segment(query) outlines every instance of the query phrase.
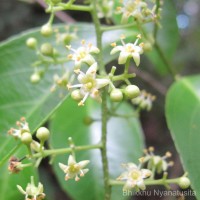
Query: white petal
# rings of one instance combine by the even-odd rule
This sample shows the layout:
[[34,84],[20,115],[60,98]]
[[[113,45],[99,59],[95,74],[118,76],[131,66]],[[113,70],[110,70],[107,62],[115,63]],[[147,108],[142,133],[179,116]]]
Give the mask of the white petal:
[[87,75],[89,74],[93,75],[94,73],[96,77],[97,66],[97,62],[96,62],[92,64],[88,69],[86,73]]
[[97,47],[93,46],[90,48],[90,52],[93,53],[98,54],[100,51]]
[[146,169],[141,169],[142,174],[142,178],[147,178],[147,177],[151,176],[152,172],[150,170]]
[[87,51],[85,47],[79,47],[76,52],[76,55],[84,53],[87,53]]
[[96,79],[97,89],[99,89],[109,84],[110,80],[106,79]]
[[85,79],[85,74],[84,73],[80,73],[77,78],[80,83],[83,83],[84,77]]
[[137,182],[137,185],[141,190],[145,190],[146,188],[146,187],[143,180],[141,180]]
[[135,182],[128,180],[125,184],[123,188],[123,190],[130,190],[136,186],[136,182],[134,181]]
[[124,172],[116,179],[118,180],[122,180],[123,181],[128,179],[129,172],[128,174],[128,172]]
[[81,65],[81,61],[79,61],[75,60],[75,64],[74,69],[80,69]]
[[17,185],[18,190],[23,194],[26,195],[26,193],[20,185]]
[[87,54],[83,60],[83,62],[87,63],[89,66],[93,64],[94,62],[95,64],[95,60],[92,55],[88,54],[88,56]]
[[125,64],[127,60],[127,58],[132,54],[122,51],[119,56],[118,63],[119,64]]
[[136,66],[139,66],[140,62],[140,57],[139,53],[135,53],[137,52],[133,53],[132,52],[132,56],[136,64]]
[[123,51],[124,47],[123,49],[123,46],[117,46],[113,48],[110,53],[112,55],[119,51]]
[[124,24],[126,24],[128,21],[128,19],[130,15],[129,14],[125,12],[122,17],[121,23]]
[[69,166],[72,165],[76,164],[76,162],[73,156],[71,154],[68,159],[68,164]]
[[85,174],[90,170],[88,169],[84,169],[81,171]]
[[143,53],[143,49],[139,46],[134,46],[134,51],[140,53],[138,54],[142,54]]
[[79,165],[81,169],[85,167],[90,161],[88,160],[83,160],[85,161],[81,161],[77,164]]
[[67,168],[67,166],[61,163],[59,163],[59,167],[65,172],[66,168]]

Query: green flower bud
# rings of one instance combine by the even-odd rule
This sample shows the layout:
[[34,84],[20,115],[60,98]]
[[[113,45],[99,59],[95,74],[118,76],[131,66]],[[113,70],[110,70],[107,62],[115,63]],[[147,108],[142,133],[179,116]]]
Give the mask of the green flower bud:
[[123,94],[121,90],[119,89],[113,89],[110,94],[110,97],[113,102],[118,102],[122,101],[123,97]]
[[32,83],[38,83],[39,82],[41,78],[39,74],[37,73],[35,73],[31,75],[30,80]]
[[48,129],[44,127],[40,127],[37,131],[36,133],[36,137],[41,141],[46,141],[49,137],[50,133]]
[[189,178],[185,177],[181,177],[178,184],[179,185],[181,189],[187,189],[190,185],[191,184]]
[[86,116],[83,121],[85,125],[91,125],[94,121],[90,116]]
[[35,49],[37,45],[37,41],[36,38],[30,37],[32,38],[28,38],[26,41],[27,48],[28,47],[32,49]]
[[83,97],[81,94],[79,89],[75,89],[77,90],[72,91],[71,95],[72,99],[74,99],[76,101],[80,101]]
[[41,29],[41,33],[44,37],[48,37],[52,35],[53,31],[52,26],[50,24],[46,24],[42,26]]
[[40,49],[42,54],[46,56],[52,56],[54,52],[54,50],[51,44],[47,43],[43,43],[45,44],[42,44],[41,49]]
[[152,50],[152,44],[150,42],[146,42],[145,44],[144,42],[143,49],[145,52],[148,52]]
[[129,85],[125,88],[124,93],[125,95],[128,99],[132,99],[137,97],[137,95],[138,97],[140,93],[140,89],[135,85]]
[[31,133],[27,132],[26,132],[22,134],[21,139],[22,143],[27,144],[25,145],[30,145],[30,144],[32,141],[32,137]]

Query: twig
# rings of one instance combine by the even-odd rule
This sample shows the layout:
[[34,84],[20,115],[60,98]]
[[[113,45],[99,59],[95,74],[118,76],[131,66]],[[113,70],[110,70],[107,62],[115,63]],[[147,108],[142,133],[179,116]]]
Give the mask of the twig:
[[[59,11],[55,13],[56,17],[61,20],[61,21],[69,24],[70,23],[75,23],[76,21],[71,17],[64,12],[63,11]],[[35,2],[36,2],[44,8],[46,9],[47,7],[46,3],[42,0],[35,0]]]

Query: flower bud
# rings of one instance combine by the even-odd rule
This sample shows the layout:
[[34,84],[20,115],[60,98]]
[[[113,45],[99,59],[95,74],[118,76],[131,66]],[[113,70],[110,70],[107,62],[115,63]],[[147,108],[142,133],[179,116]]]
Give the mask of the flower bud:
[[75,89],[77,90],[72,91],[71,95],[72,99],[76,100],[74,101],[79,101],[83,98],[81,94],[79,89]]
[[37,41],[36,38],[30,37],[32,38],[28,38],[26,41],[27,48],[28,47],[32,49],[35,49],[37,45]]
[[22,134],[21,139],[22,143],[23,143],[27,145],[29,145],[32,141],[32,137],[31,133],[27,132],[26,132]]
[[48,43],[44,43],[43,45],[42,43],[41,49],[40,49],[42,54],[46,56],[52,56],[54,52],[52,45]]
[[41,33],[44,37],[48,37],[52,35],[53,31],[52,26],[50,24],[46,24],[42,26],[41,29]]
[[191,184],[189,178],[185,177],[181,177],[178,184],[179,185],[181,189],[187,189],[190,185]]
[[146,42],[145,44],[144,42],[143,49],[145,52],[148,52],[152,50],[152,44],[150,42]]
[[35,73],[31,75],[30,80],[32,83],[38,83],[39,82],[41,78],[39,74],[37,73]]
[[36,137],[41,141],[46,141],[49,137],[50,133],[48,129],[44,127],[40,127],[37,131],[36,133]]
[[122,101],[123,97],[123,94],[120,89],[113,89],[110,94],[110,97],[113,102],[118,102]]
[[137,95],[138,97],[140,93],[140,89],[135,85],[128,85],[125,89],[124,91],[125,95],[128,99],[132,99],[137,97]]

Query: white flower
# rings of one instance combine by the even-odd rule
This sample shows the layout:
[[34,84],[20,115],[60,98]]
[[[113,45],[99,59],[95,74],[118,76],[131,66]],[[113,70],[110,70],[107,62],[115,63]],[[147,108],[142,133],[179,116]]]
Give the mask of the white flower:
[[141,38],[140,34],[139,36],[138,34],[137,39],[134,44],[130,43],[125,44],[123,40],[124,38],[124,36],[121,37],[121,44],[122,42],[123,46],[115,46],[117,45],[114,43],[110,45],[114,46],[110,54],[112,55],[120,51],[120,53],[118,61],[119,64],[125,64],[128,58],[132,57],[134,60],[137,66],[140,64],[140,54],[144,53],[143,52],[142,46],[142,42],[140,45],[137,45],[139,38]]
[[71,46],[67,46],[68,48],[74,52],[74,54],[72,54],[68,55],[68,58],[74,60],[75,62],[75,69],[80,69],[82,63],[85,63],[89,65],[89,66],[93,64],[94,62],[95,64],[95,60],[93,56],[91,55],[92,53],[97,54],[99,53],[99,49],[98,48],[93,46],[91,43],[86,46],[85,43],[84,39],[82,42],[82,44],[83,46],[78,48],[77,50],[71,48]]
[[88,169],[82,169],[91,161],[87,160],[81,161],[77,163],[72,155],[70,155],[68,159],[68,165],[65,165],[61,163],[59,163],[59,167],[63,170],[66,175],[65,174],[65,178],[66,182],[67,180],[75,178],[75,181],[79,181],[80,180],[79,175],[82,176],[83,176],[90,170]]
[[44,191],[43,186],[39,181],[39,183],[37,187],[35,186],[33,176],[31,178],[31,183],[28,183],[27,188],[26,186],[26,190],[22,190],[24,189],[20,186],[18,184],[17,187],[21,193],[25,195],[25,200],[41,200],[45,198],[45,194],[42,192]]
[[141,91],[140,95],[137,97],[131,100],[133,104],[138,106],[139,108],[144,110],[147,109],[145,110],[150,111],[152,107],[152,104],[156,97],[155,96],[150,94],[143,90],[144,91]]
[[98,16],[100,18],[108,18],[112,17],[113,13],[114,1],[112,0],[99,0],[97,4]]
[[77,70],[75,71],[80,74],[78,76],[78,82],[79,80],[80,84],[74,85],[67,85],[68,89],[73,88],[80,88],[80,94],[83,98],[79,103],[78,105],[81,106],[83,105],[87,98],[89,96],[93,98],[98,101],[101,101],[101,97],[99,91],[100,88],[104,87],[109,84],[110,80],[106,79],[101,78],[101,79],[96,78],[97,67],[97,63],[96,62],[91,66],[89,67],[86,73],[81,72],[83,71]]
[[130,0],[128,1],[124,2],[123,6],[117,8],[117,13],[122,13],[122,23],[127,23],[129,18],[131,16],[140,21],[144,20],[150,15],[152,15],[152,11],[147,7],[147,3],[146,3],[142,0]]
[[141,169],[133,163],[126,163],[128,164],[123,164],[123,166],[127,171],[121,174],[117,179],[117,180],[126,181],[125,186],[124,184],[123,190],[130,190],[134,188],[137,190],[139,189],[144,190],[146,187],[144,181],[144,179],[148,177],[152,174],[150,170],[146,169]]
[[143,157],[143,163],[147,163],[148,170],[149,168],[151,171],[154,167],[157,173],[160,173],[167,170],[169,166],[172,166],[173,164],[173,162],[172,161],[168,162],[167,163],[166,159],[171,157],[171,153],[169,152],[165,152],[167,153],[163,156],[156,155],[153,153],[154,149],[153,147],[149,147],[149,149],[147,150],[145,150],[145,157]]
[[53,77],[54,81],[53,87],[52,85],[51,90],[52,92],[56,90],[57,87],[62,87],[66,88],[67,82],[68,84],[69,76],[69,72],[67,71],[63,73],[62,76],[60,76],[57,74],[56,73]]
[[11,128],[8,132],[8,133],[12,135],[16,138],[22,139],[21,138],[22,134],[25,132],[30,132],[29,126],[24,117],[21,117],[20,121],[17,121],[16,124],[18,127],[18,129]]

